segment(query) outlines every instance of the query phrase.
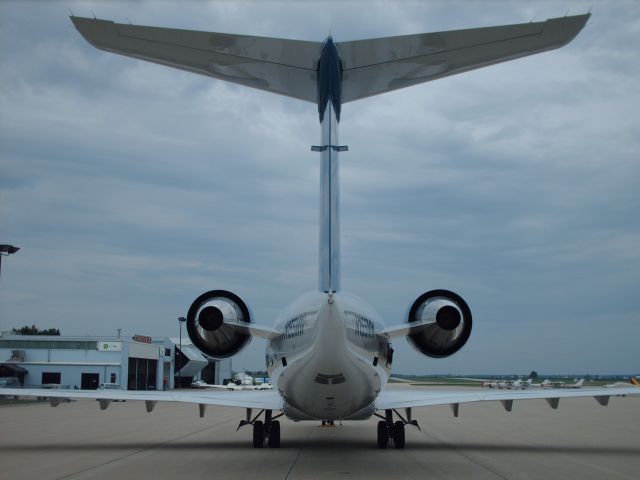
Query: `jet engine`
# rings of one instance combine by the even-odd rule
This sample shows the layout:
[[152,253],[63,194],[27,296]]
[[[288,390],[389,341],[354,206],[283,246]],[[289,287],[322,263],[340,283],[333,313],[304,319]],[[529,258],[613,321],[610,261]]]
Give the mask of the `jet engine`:
[[408,314],[407,323],[417,322],[421,324],[408,335],[409,342],[419,351],[423,354],[431,357],[440,358],[447,357],[455,353],[462,348],[469,338],[472,327],[472,314],[467,304],[459,295],[447,290],[433,290],[420,295],[412,305]]
[[229,357],[235,355],[250,342],[252,335],[231,324],[251,324],[251,315],[247,306],[240,297],[230,292],[222,290],[212,290],[201,295],[192,303],[187,315],[187,332],[193,344],[204,354],[211,358],[218,359]]

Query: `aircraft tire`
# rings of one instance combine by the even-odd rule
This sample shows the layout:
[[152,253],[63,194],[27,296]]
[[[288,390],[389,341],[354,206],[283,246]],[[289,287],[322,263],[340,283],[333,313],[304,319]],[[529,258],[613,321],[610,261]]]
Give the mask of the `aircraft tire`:
[[403,449],[405,446],[405,427],[403,421],[396,421],[394,425],[394,436],[393,434],[394,441],[394,445],[396,449]]
[[387,448],[389,441],[389,430],[386,421],[382,420],[378,422],[377,435],[377,444],[378,448],[383,449]]
[[279,421],[275,420],[270,422],[270,426],[268,434],[268,441],[269,447],[274,448],[280,448],[280,425]]
[[253,448],[262,448],[264,445],[264,441],[265,437],[264,432],[264,425],[262,421],[255,421],[253,424]]

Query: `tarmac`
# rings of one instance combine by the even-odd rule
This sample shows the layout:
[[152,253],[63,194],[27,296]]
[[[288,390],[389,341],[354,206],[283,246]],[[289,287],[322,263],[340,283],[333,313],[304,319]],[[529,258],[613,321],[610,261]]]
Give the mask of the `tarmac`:
[[460,405],[460,418],[454,418],[448,405],[413,410],[422,430],[407,426],[405,450],[376,448],[376,419],[322,428],[317,422],[292,422],[281,418],[282,449],[251,448],[251,427],[236,428],[244,413],[242,409],[209,406],[203,419],[199,418],[197,405],[159,403],[152,413],[146,413],[143,402],[112,403],[106,411],[100,411],[96,401],[75,401],[52,408],[47,404],[0,406],[0,478],[5,479],[115,479],[119,480],[152,478],[207,479],[374,479],[640,479],[640,397],[612,398],[608,407],[599,406],[593,398],[561,399],[559,410],[552,410],[543,399],[515,402],[511,413],[506,413],[498,401]]

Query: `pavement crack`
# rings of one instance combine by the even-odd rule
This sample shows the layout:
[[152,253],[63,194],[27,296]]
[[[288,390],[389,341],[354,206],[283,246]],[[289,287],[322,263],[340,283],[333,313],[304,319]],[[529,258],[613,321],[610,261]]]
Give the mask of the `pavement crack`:
[[[283,480],[288,480],[293,470],[299,459],[304,448],[302,447],[301,446],[297,453],[295,458],[292,463]],[[305,443],[309,440],[313,431],[314,430],[310,428],[307,436],[305,440]]]
[[61,480],[70,479],[74,477],[91,471],[123,460],[154,449],[165,446],[191,436],[196,435],[212,428],[220,426],[229,423],[237,421],[235,418],[230,420],[227,420],[216,423],[195,431],[190,432],[185,434],[151,446],[136,450],[127,454],[123,455],[78,471],[58,477],[54,480]]
[[504,480],[509,480],[509,478],[480,461],[465,453],[454,445],[444,441],[435,436],[435,435],[424,430],[420,432],[425,436],[426,436],[436,441],[457,453],[471,462],[477,465],[500,478]]

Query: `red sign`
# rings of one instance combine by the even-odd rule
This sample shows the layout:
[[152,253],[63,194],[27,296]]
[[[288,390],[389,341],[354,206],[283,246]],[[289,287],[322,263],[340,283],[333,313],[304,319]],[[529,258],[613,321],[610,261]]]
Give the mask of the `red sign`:
[[133,340],[137,342],[151,344],[152,342],[152,337],[143,335],[136,335],[138,334],[132,336]]

